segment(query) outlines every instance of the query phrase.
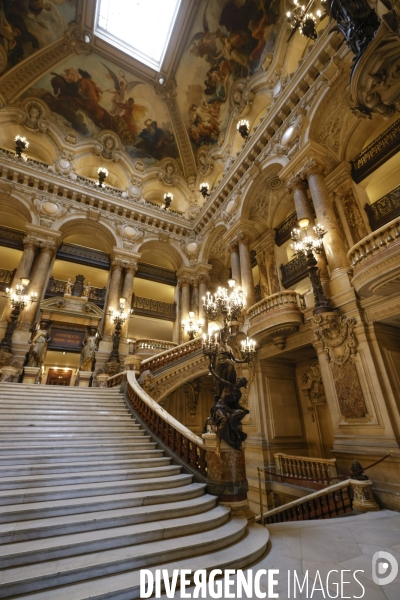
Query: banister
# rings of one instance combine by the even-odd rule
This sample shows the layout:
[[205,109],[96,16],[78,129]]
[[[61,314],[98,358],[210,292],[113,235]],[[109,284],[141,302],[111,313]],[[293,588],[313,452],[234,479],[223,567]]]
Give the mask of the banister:
[[361,263],[368,259],[373,255],[380,252],[387,247],[395,243],[398,243],[400,239],[400,218],[397,217],[362,239],[349,250],[347,255],[353,267],[357,267]]
[[141,372],[148,370],[154,370],[163,367],[177,359],[181,359],[185,356],[192,354],[198,350],[200,350],[202,346],[202,342],[201,338],[196,338],[178,346],[171,348],[153,356],[143,360],[141,366]]
[[305,308],[304,298],[299,294],[293,291],[288,290],[286,291],[281,291],[265,298],[252,306],[248,309],[247,314],[250,320],[262,313],[288,306],[295,307],[301,310]]

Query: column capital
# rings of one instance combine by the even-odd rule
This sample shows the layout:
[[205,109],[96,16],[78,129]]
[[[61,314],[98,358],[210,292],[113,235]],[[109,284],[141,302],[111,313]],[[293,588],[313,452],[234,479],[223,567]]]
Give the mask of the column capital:
[[274,229],[269,229],[258,239],[254,245],[253,249],[258,253],[265,251],[270,251],[274,248],[275,242],[275,237],[276,233]]
[[32,243],[37,245],[41,247],[48,246],[57,249],[62,237],[62,233],[59,231],[50,230],[50,229],[31,224],[26,224],[26,231],[27,235],[24,239],[28,240],[28,243]]
[[308,179],[311,175],[318,174],[324,176],[327,170],[326,166],[322,161],[315,157],[310,157],[305,163],[302,168],[300,175],[303,179]]
[[137,268],[138,261],[142,255],[135,252],[128,251],[114,246],[111,256],[112,260],[120,262],[124,266],[122,267],[127,267],[131,266]]
[[178,285],[181,287],[185,287],[191,284],[192,283],[192,279],[190,277],[184,276],[178,279]]
[[26,236],[23,240],[23,242],[24,248],[28,249],[29,248],[35,248],[39,247],[39,243],[36,239],[29,237],[31,236]]
[[232,244],[237,244],[239,240],[239,236],[243,235],[248,237],[250,241],[257,239],[258,233],[254,225],[254,222],[246,219],[240,219],[223,235],[223,239],[225,240],[228,247]]
[[131,263],[123,263],[123,267],[124,267],[126,273],[132,273],[134,276],[138,269],[138,264],[137,262],[133,263],[133,262]]
[[296,190],[301,190],[305,192],[306,192],[307,188],[307,183],[302,177],[300,174],[296,174],[293,178],[289,180],[286,186],[287,191],[290,193],[294,192]]
[[112,271],[116,270],[120,270],[122,273],[123,266],[122,261],[118,260],[112,260],[111,265],[111,269]]

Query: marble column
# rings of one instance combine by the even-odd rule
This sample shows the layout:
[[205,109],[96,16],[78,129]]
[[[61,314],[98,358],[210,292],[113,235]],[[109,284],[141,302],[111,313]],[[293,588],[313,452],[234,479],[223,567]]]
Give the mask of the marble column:
[[[190,310],[190,284],[191,282],[189,278],[184,278],[180,280],[181,288],[181,313],[180,315],[181,319],[180,324],[180,328],[182,327],[182,323],[188,320],[188,314]],[[181,328],[182,335],[181,333],[181,338],[182,342],[188,341],[187,336]]]
[[47,245],[41,245],[40,253],[36,261],[33,277],[26,292],[29,297],[33,292],[37,294],[38,303],[28,303],[28,305],[23,312],[21,322],[25,324],[32,325],[35,321],[36,314],[38,309],[38,304],[41,300],[44,292],[45,283],[49,274],[50,265],[55,252],[55,246],[46,244]]
[[265,250],[261,250],[257,253],[256,257],[259,273],[259,277],[261,296],[262,299],[267,297],[270,295],[269,288],[267,269],[265,261]]
[[203,333],[208,333],[208,318],[205,311],[203,307],[204,302],[204,298],[206,298],[209,280],[209,276],[204,274],[199,276],[199,319],[203,321]]
[[121,338],[127,338],[128,333],[129,321],[129,317],[131,308],[133,291],[134,277],[137,270],[137,266],[131,265],[125,269],[124,274],[124,279],[121,296],[126,299],[125,308],[125,312],[129,315],[122,327]]
[[191,309],[198,317],[199,313],[199,283],[198,279],[194,279],[193,282],[192,290],[191,305]]
[[306,174],[318,222],[324,229],[327,233],[324,238],[324,248],[331,271],[337,269],[348,270],[349,266],[343,233],[337,220],[325,181],[322,168],[316,161],[312,160],[310,165],[306,169]]
[[251,259],[249,243],[249,239],[245,236],[244,236],[239,239],[239,246],[240,264],[242,280],[242,286],[244,290],[246,297],[246,307],[247,309],[255,304],[255,296],[254,283],[252,271]]
[[[298,222],[302,219],[308,219],[309,223],[309,228],[311,231],[315,224],[314,216],[310,201],[309,200],[307,192],[307,183],[298,176],[296,176],[294,180],[289,185],[288,190],[293,192],[293,196]],[[329,277],[326,262],[323,256],[320,254],[316,256],[321,279],[323,283],[329,282]]]
[[240,259],[238,244],[234,244],[229,247],[229,249],[231,256],[231,265],[232,277],[236,282],[236,286],[242,286],[241,268]]
[[[36,249],[38,244],[26,238],[25,237],[24,243],[24,249],[14,276],[12,287],[15,290],[15,285],[20,284],[20,280],[23,278],[29,278],[31,270],[35,256]],[[2,321],[6,321],[9,317],[11,313],[11,306],[8,302],[5,307],[3,312]]]
[[174,299],[176,306],[176,316],[173,328],[173,337],[172,341],[178,344],[181,342],[181,326],[180,328],[181,320],[181,292],[179,282],[177,286],[176,284]]
[[109,281],[107,304],[104,316],[104,322],[103,335],[112,336],[114,329],[114,324],[112,318],[108,314],[109,310],[118,308],[119,299],[121,295],[122,271],[123,267],[120,262],[113,262],[112,265],[111,275]]

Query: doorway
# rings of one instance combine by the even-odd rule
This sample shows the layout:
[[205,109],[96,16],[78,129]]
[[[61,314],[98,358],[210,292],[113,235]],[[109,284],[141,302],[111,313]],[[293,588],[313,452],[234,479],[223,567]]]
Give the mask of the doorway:
[[68,371],[54,368],[50,368],[48,372],[47,380],[46,385],[69,386],[71,380],[72,372],[69,368]]

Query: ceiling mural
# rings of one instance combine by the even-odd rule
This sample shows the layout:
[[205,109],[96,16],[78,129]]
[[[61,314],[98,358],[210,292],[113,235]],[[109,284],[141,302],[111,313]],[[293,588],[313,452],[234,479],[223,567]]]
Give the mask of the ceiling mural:
[[72,128],[83,137],[94,137],[104,130],[112,131],[118,135],[128,154],[134,159],[141,159],[148,164],[152,164],[166,157],[179,159],[179,154],[167,106],[151,85],[143,82],[133,75],[95,54],[85,56],[72,56],[61,63],[52,72],[45,75],[23,94],[22,98],[32,97],[39,98],[47,103],[58,123],[68,129]]
[[179,106],[186,123],[191,141],[195,149],[204,144],[214,144],[218,139],[220,132],[226,125],[229,91],[235,80],[254,74],[261,69],[265,55],[273,52],[277,33],[277,23],[279,16],[279,0],[209,0],[205,3],[204,10],[197,15],[185,53],[182,58],[177,74]]
[[69,24],[76,19],[76,0],[0,0],[0,72],[13,67],[39,49],[62,37],[67,29]]

